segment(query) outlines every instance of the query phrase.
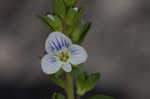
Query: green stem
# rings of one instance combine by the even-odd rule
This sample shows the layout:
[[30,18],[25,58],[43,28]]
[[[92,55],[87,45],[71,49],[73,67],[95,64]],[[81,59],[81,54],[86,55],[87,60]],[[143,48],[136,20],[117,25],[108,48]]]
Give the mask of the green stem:
[[68,73],[66,73],[65,76],[66,77],[65,90],[67,94],[68,99],[74,99],[74,91],[73,80],[72,76]]

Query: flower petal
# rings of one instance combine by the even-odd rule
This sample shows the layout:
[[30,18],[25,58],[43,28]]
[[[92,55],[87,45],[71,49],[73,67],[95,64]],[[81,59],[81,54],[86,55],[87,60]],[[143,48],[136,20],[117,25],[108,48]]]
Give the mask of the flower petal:
[[60,32],[52,32],[48,37],[46,41],[46,44],[45,45],[47,53],[53,53],[55,51],[59,51],[63,48],[62,47],[70,48],[70,47],[72,43],[70,39],[62,33]]
[[71,47],[71,52],[70,61],[73,65],[77,65],[85,62],[86,61],[88,56],[86,50],[80,46],[78,45],[74,45],[74,43]]
[[60,64],[62,63],[58,61],[56,57],[48,54],[44,56],[41,61],[42,68],[43,72],[45,72],[47,74],[52,74],[57,72],[58,70],[59,72],[59,68],[60,69],[62,64]]
[[64,63],[62,66],[63,70],[66,72],[71,72],[72,70],[71,64],[67,63]]

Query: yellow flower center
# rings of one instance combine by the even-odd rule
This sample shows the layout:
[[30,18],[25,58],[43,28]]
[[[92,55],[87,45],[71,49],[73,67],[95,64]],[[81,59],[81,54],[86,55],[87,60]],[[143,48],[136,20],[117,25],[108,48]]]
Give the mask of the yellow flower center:
[[69,59],[69,52],[64,53],[63,51],[60,51],[59,58],[60,61],[65,62]]

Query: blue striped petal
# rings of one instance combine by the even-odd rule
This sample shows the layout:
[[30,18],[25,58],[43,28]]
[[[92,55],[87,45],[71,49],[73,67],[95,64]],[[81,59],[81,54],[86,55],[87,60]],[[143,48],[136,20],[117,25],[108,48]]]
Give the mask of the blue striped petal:
[[42,58],[41,63],[42,69],[44,73],[49,74],[53,74],[59,71],[61,67],[62,63],[58,61],[58,59],[54,56],[50,55],[46,55]]
[[52,32],[48,37],[46,41],[46,44],[45,45],[47,53],[53,53],[55,51],[60,51],[63,47],[70,48],[72,43],[70,39],[62,33],[60,32]]
[[86,61],[88,56],[86,50],[85,49],[78,45],[73,44],[71,47],[70,54],[71,52],[70,59],[69,61],[74,65],[77,65],[85,62]]

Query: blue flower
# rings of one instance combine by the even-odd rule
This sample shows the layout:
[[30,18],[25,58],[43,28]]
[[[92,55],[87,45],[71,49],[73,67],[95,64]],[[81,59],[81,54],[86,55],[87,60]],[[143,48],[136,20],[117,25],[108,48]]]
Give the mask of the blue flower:
[[85,50],[85,49],[78,45],[74,44],[72,44],[72,41],[66,36],[62,33],[60,32],[52,32],[48,37],[45,44],[45,47],[47,54],[42,58],[41,63],[43,72],[47,74],[53,74],[57,72],[62,68],[65,72],[71,72],[72,70],[71,64],[76,65],[80,64],[85,62],[88,56]]

